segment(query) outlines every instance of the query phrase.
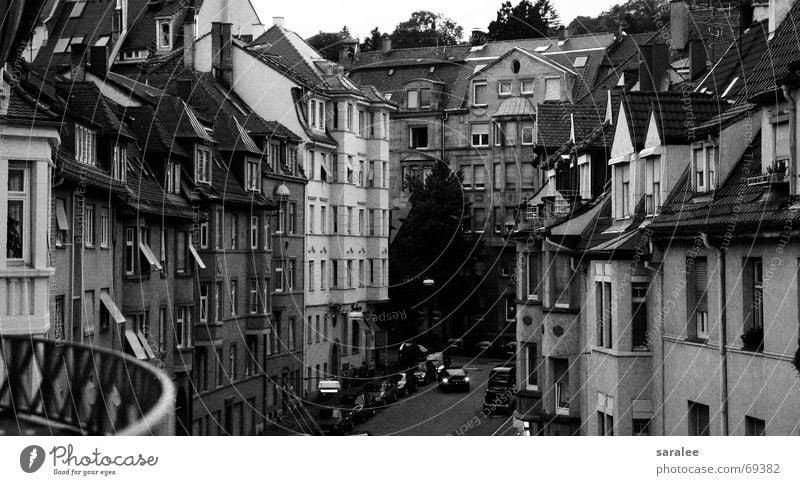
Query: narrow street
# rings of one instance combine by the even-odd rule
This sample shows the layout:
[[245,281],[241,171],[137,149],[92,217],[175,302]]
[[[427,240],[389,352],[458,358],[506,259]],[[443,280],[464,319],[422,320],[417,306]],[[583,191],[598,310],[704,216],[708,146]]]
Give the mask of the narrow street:
[[465,367],[471,380],[470,392],[454,392],[444,393],[433,383],[420,388],[408,398],[401,398],[398,402],[380,410],[376,416],[355,428],[354,433],[367,433],[374,435],[429,436],[456,435],[514,435],[510,417],[504,413],[486,417],[481,410],[490,370],[494,367],[501,364],[500,360],[477,359],[462,357],[454,357],[452,365]]

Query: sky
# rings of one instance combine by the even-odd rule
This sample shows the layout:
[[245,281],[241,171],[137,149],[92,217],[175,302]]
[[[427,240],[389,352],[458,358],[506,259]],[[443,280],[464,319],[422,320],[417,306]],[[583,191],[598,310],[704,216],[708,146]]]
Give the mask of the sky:
[[[267,0],[251,0],[261,20],[267,27],[273,24],[272,17],[284,16],[285,27],[296,32],[306,39],[320,31],[337,32],[346,24],[352,36],[365,38],[376,25],[382,32],[392,32],[398,23],[407,20],[412,12],[419,10],[428,10],[444,14],[463,27],[466,35],[474,28],[480,28],[485,31],[490,21],[494,20],[497,12],[504,0],[346,0],[299,0],[278,2]],[[615,4],[624,2],[624,0],[551,0],[565,26],[578,15],[594,16]],[[512,4],[516,5],[519,0],[512,0]]]

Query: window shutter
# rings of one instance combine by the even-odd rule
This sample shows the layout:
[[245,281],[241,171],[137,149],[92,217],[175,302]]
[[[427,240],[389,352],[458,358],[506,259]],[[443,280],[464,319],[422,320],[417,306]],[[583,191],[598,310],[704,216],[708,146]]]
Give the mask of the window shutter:
[[754,306],[754,295],[755,291],[754,284],[754,260],[745,258],[743,261],[742,282],[743,294],[743,330],[746,331],[754,327],[754,316],[753,312]]
[[695,262],[694,272],[695,274],[695,292],[697,304],[696,309],[699,311],[707,311],[707,297],[708,273],[707,260],[704,258],[697,258]]

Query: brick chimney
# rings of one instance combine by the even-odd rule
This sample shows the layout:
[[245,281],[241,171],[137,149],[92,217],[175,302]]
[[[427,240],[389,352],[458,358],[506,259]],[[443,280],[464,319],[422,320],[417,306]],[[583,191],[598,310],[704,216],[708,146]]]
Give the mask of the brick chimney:
[[687,3],[683,0],[672,0],[670,4],[670,38],[672,43],[672,47],[677,50],[681,50],[685,49],[688,41],[689,31],[689,9]]
[[70,62],[71,70],[71,78],[73,81],[80,82],[85,81],[86,59],[87,44],[80,44],[71,44]]
[[557,29],[557,37],[559,41],[563,41],[567,39],[567,30],[564,25],[559,25]]
[[107,46],[90,46],[90,64],[89,69],[91,73],[101,78],[105,78],[108,72],[108,59],[109,55]]
[[273,17],[273,24],[281,28],[284,28],[284,17]]
[[391,37],[387,34],[383,34],[382,37],[382,50],[385,54],[386,53],[390,52],[392,49],[392,42]]
[[183,27],[183,64],[185,68],[190,69],[194,68],[195,47],[194,43],[195,39],[195,24],[191,23],[184,23],[182,29]]
[[213,22],[211,31],[212,53],[212,73],[215,78],[229,86],[232,84],[232,64],[231,49],[232,45],[231,28],[231,24],[225,23]]
[[690,80],[694,80],[706,69],[707,56],[705,47],[700,39],[694,39],[689,42],[689,64]]

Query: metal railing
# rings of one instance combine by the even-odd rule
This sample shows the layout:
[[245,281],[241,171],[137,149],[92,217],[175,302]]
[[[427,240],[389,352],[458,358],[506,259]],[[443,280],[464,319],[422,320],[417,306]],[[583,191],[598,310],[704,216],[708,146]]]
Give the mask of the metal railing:
[[26,433],[45,435],[58,434],[95,435],[174,435],[174,421],[175,387],[167,375],[148,364],[116,351],[94,348],[87,345],[23,336],[0,336],[0,427],[13,434],[17,434],[24,429]]

